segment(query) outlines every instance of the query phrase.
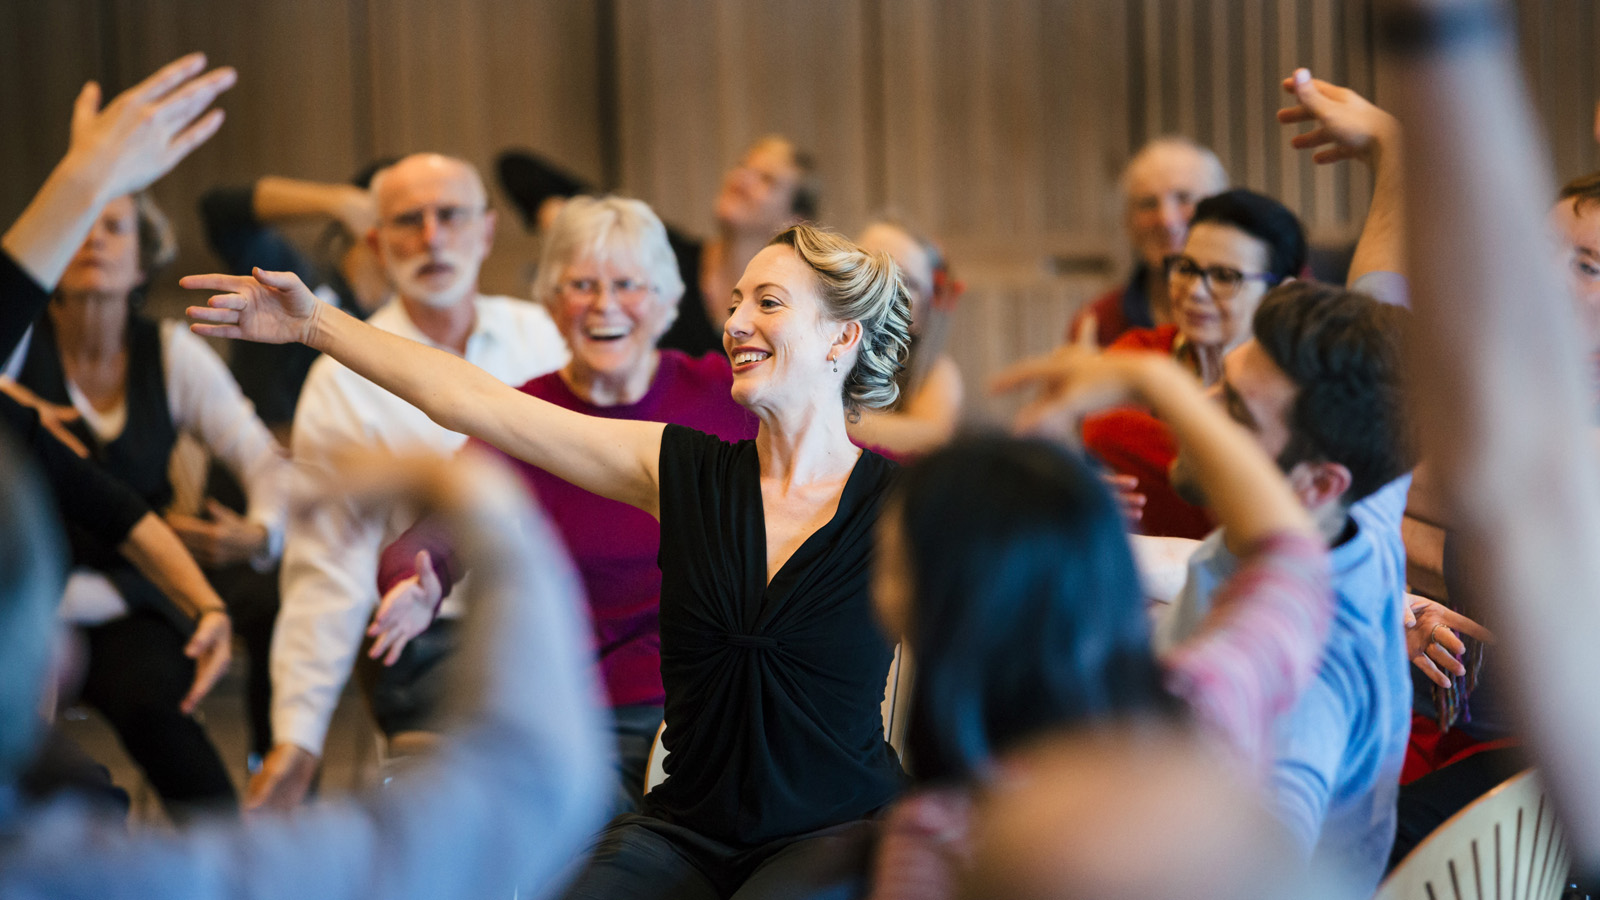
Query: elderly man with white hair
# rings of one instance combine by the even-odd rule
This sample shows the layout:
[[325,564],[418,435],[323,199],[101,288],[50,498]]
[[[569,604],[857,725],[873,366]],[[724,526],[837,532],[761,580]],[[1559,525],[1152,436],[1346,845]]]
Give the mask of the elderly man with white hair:
[[[373,326],[455,353],[512,385],[560,367],[568,358],[567,346],[545,309],[529,302],[478,293],[478,272],[491,247],[495,218],[478,172],[468,162],[435,154],[414,154],[377,173],[371,186],[379,218],[368,237],[394,289],[395,298],[370,316]],[[402,510],[359,508],[349,500],[330,500],[290,523],[286,537],[281,586],[282,601],[272,650],[272,750],[251,782],[246,806],[293,807],[305,796],[317,767],[328,727],[378,601],[377,570],[381,548],[412,523]],[[449,456],[465,442],[465,436],[445,430],[417,409],[326,357],[312,365],[296,410],[291,448],[299,479],[325,471],[340,454],[358,448]],[[369,684],[375,718],[395,749],[407,744],[407,733],[425,731],[438,679],[425,677],[446,651],[450,629],[439,629],[437,642],[414,642],[396,666],[384,668]],[[454,618],[455,605],[447,601],[442,615]]]
[[1196,204],[1203,198],[1226,190],[1230,181],[1218,157],[1209,149],[1183,136],[1162,136],[1149,141],[1131,158],[1123,172],[1120,183],[1125,205],[1124,223],[1135,254],[1135,267],[1130,279],[1080,308],[1068,328],[1067,340],[1075,339],[1083,328],[1095,328],[1095,342],[1104,348],[1129,329],[1155,327],[1172,321],[1164,264],[1165,257],[1182,251]]

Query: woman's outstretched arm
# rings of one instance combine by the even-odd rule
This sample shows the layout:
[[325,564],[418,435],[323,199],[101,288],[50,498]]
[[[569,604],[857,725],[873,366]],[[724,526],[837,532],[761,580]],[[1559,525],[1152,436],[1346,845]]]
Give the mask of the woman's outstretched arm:
[[566,410],[520,392],[459,357],[370,326],[317,299],[294,274],[255,270],[253,276],[193,275],[180,280],[184,288],[224,292],[211,297],[207,306],[187,309],[197,334],[272,343],[302,342],[326,354],[419,409],[442,427],[475,437],[586,490],[657,514],[659,503],[658,462],[663,424],[596,418]]

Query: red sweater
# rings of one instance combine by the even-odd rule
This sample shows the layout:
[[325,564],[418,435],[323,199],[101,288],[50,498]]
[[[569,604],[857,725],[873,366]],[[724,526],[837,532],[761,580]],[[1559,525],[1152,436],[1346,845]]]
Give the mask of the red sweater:
[[[1216,527],[1208,510],[1183,501],[1172,488],[1168,472],[1177,455],[1177,445],[1168,427],[1142,407],[1124,407],[1089,417],[1084,421],[1083,435],[1086,448],[1110,469],[1139,479],[1138,490],[1148,498],[1138,530],[1145,535],[1201,539]],[[1170,324],[1153,328],[1129,330],[1111,344],[1107,352],[1154,352],[1172,354],[1178,336],[1177,327]]]

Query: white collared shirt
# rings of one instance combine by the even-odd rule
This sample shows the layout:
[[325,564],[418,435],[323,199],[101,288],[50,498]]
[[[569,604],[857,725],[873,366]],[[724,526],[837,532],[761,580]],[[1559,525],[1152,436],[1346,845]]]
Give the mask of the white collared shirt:
[[[376,582],[379,554],[414,521],[409,510],[391,509],[385,514],[361,513],[346,499],[333,499],[291,519],[285,543],[281,584],[281,607],[272,643],[273,741],[293,743],[320,755],[330,720],[378,601]],[[336,453],[354,449],[449,456],[464,444],[466,437],[435,424],[424,413],[324,355],[313,364],[300,395],[293,424],[292,455],[298,487],[312,483]],[[466,345],[465,359],[507,384],[517,385],[563,366],[569,355],[566,344],[544,307],[508,297],[480,295],[476,301],[476,322]],[[391,300],[367,320],[373,326],[437,348],[415,325],[398,300]],[[447,599],[441,615],[455,615],[454,605]]]

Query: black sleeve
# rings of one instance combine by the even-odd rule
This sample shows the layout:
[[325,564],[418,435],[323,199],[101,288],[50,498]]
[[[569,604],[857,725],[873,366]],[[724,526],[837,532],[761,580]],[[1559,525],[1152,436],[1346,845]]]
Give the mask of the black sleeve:
[[232,274],[248,274],[253,266],[269,270],[293,272],[310,286],[318,280],[315,268],[310,259],[277,230],[261,222],[254,213],[254,185],[245,187],[216,188],[207,192],[200,201],[200,212],[209,245],[223,261]]
[[49,293],[41,286],[7,253],[0,251],[0,361],[8,358],[36,318],[43,312],[49,299]]
[[90,535],[110,549],[122,544],[135,524],[151,509],[136,492],[96,464],[79,457],[46,430],[36,411],[0,393],[0,420],[34,457],[53,493],[62,521]]

